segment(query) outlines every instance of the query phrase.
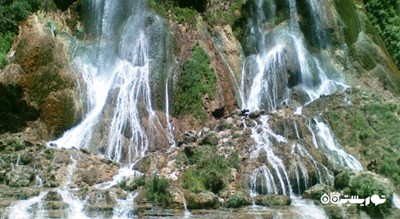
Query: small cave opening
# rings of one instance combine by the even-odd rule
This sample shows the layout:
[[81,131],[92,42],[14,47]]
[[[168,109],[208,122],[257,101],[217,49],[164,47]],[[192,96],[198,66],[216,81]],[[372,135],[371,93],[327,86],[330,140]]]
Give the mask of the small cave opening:
[[209,0],[176,0],[176,3],[177,1],[179,7],[184,8],[192,8],[201,13],[205,12],[207,7],[208,3]]
[[40,114],[40,111],[26,102],[23,90],[23,88],[19,85],[10,82],[5,85],[0,83],[0,130],[0,134],[4,133],[9,132],[13,133],[21,131],[27,126],[29,121],[33,121],[39,118]]
[[217,119],[220,119],[224,116],[225,112],[225,110],[223,106],[222,108],[214,109],[216,110],[212,111],[212,116]]
[[186,146],[184,149],[184,152],[187,158],[191,158],[194,154],[194,148],[190,146]]
[[288,81],[288,85],[289,89],[295,86],[300,83],[301,83],[301,72],[297,71],[293,72],[292,71],[288,71],[288,76],[289,74]]
[[54,4],[55,4],[57,8],[63,11],[66,11],[69,7],[70,6],[75,2],[78,0],[54,0]]

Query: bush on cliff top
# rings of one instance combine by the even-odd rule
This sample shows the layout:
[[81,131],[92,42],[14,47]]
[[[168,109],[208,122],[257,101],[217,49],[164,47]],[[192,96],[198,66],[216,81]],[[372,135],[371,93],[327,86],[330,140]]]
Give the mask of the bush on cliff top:
[[374,26],[378,29],[379,33],[383,39],[397,66],[400,67],[400,0],[365,0],[365,7],[368,13],[368,16]]
[[41,9],[48,10],[54,3],[50,0],[2,0],[0,3],[0,69],[2,69],[7,63],[6,55],[11,47],[14,35],[18,31],[18,27],[19,23],[27,18],[31,13]]

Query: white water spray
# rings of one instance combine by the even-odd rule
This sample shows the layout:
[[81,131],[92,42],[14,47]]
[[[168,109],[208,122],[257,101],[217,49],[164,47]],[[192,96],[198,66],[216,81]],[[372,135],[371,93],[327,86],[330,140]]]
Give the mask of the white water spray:
[[[87,112],[82,122],[67,132],[61,138],[49,143],[60,148],[83,147],[89,148],[99,144],[106,148],[105,152],[108,157],[116,161],[132,162],[143,156],[149,147],[149,140],[142,120],[147,119],[147,128],[154,128],[159,122],[153,110],[151,98],[151,91],[149,81],[149,68],[148,43],[145,31],[146,4],[144,0],[134,1],[121,5],[111,0],[103,0],[102,4],[93,2],[93,10],[97,10],[93,16],[102,24],[97,27],[100,41],[96,49],[83,46],[82,50],[74,60],[74,64],[83,79],[86,94]],[[126,10],[130,11],[129,15],[117,16]],[[105,128],[103,123],[111,124]],[[90,58],[97,55],[97,59]]]
[[40,215],[35,214],[34,210],[35,206],[39,204],[47,193],[48,192],[41,192],[38,196],[30,198],[26,200],[22,200],[15,203],[11,206],[9,207],[10,211],[8,215],[8,218],[17,219],[25,219],[34,217],[35,215],[38,217]]

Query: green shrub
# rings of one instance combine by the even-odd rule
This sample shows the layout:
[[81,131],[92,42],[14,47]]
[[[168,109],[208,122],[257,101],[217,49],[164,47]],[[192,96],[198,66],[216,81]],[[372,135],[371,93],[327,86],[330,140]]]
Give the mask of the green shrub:
[[386,202],[382,204],[376,206],[371,204],[367,206],[357,206],[371,216],[373,218],[381,218],[388,213],[391,206],[391,198],[392,194],[386,186],[386,185],[373,178],[370,174],[362,174],[355,177],[350,180],[349,187],[344,189],[348,195],[356,195],[362,198],[366,198],[371,196],[375,194],[378,195],[384,195],[386,198]]
[[228,166],[236,169],[239,170],[240,166],[240,160],[239,153],[236,151],[233,152],[228,156],[227,161]]
[[184,63],[182,74],[178,83],[178,87],[173,94],[172,114],[176,116],[181,115],[192,115],[199,120],[204,121],[207,119],[207,114],[204,109],[203,102],[203,96],[207,94],[210,99],[213,99],[215,94],[217,78],[210,66],[210,59],[205,51],[198,45],[193,49],[191,58]]
[[226,187],[227,182],[226,184],[227,179],[226,175],[226,171],[221,172],[219,171],[220,169],[216,166],[210,166],[206,168],[201,173],[201,177],[206,188],[212,192],[217,193]]
[[53,159],[54,155],[54,150],[52,149],[47,149],[43,152],[45,152],[45,155],[46,159],[50,160]]
[[200,175],[200,171],[197,169],[192,167],[188,169],[183,173],[183,187],[195,193],[198,193],[206,191],[206,189],[203,183]]
[[12,44],[14,35],[10,32],[7,32],[3,34],[0,34],[0,69],[2,69],[7,63],[7,54]]
[[27,18],[31,13],[41,9],[47,9],[48,5],[55,4],[50,0],[41,1],[43,0],[14,0],[12,1],[0,1],[0,69],[2,69],[7,63],[6,55],[10,48],[13,40],[14,34],[18,31],[18,27],[19,23]]
[[150,201],[157,203],[159,203],[165,206],[171,203],[172,201],[172,196],[168,190],[167,189],[169,188],[170,184],[169,180],[162,176],[160,177],[157,175],[153,175],[153,176],[145,186],[146,188],[146,198]]
[[175,20],[179,22],[180,23],[188,23],[193,22],[195,21],[195,17],[197,13],[194,9],[189,8],[185,8],[175,7],[174,10]]
[[0,69],[4,68],[7,63],[7,58],[6,54],[4,54],[0,53]]
[[365,7],[368,13],[368,16],[372,23],[377,29],[383,39],[397,66],[400,67],[400,4],[400,0],[365,0]]
[[149,0],[148,3],[148,7],[154,11],[154,12],[163,17],[167,17],[168,13],[168,9],[171,8],[171,5],[169,1],[167,0]]
[[227,207],[230,208],[238,208],[247,204],[247,203],[244,197],[240,195],[236,194],[229,196],[228,200],[227,201]]
[[130,182],[124,181],[121,182],[119,186],[123,189],[127,191],[134,191],[138,188],[145,185],[145,176],[143,175],[139,177],[134,179],[134,180]]
[[242,17],[237,17],[237,12],[240,12],[245,1],[241,0],[233,0],[228,3],[225,4],[228,6],[227,10],[219,10],[215,12],[207,12],[205,17],[208,22],[212,25],[227,25],[234,26],[235,22],[238,22],[236,21]]
[[339,138],[341,144],[355,149],[362,153],[367,164],[373,160],[378,160],[378,165],[377,172],[391,179],[398,188],[400,184],[400,172],[398,171],[400,165],[396,162],[400,155],[394,150],[399,147],[400,137],[398,130],[400,130],[399,105],[391,102],[378,102],[374,100],[371,103],[372,96],[365,104],[361,104],[347,108],[344,112],[340,110],[328,112],[329,121],[335,133]]
[[189,168],[183,173],[183,187],[195,193],[203,192],[207,190],[212,192],[217,193],[224,189],[230,179],[230,168],[238,168],[239,162],[239,158],[238,153],[234,152],[226,158],[216,153],[216,148],[212,146],[207,145],[203,145],[195,149],[194,155],[188,158],[189,164],[196,166]]
[[[176,2],[178,1],[170,0],[149,0],[148,3],[149,8],[151,9],[159,15],[166,18],[171,15],[174,17],[170,17],[179,23],[192,23],[195,21],[195,17],[198,12],[194,9],[190,7],[182,7]],[[169,11],[173,12],[171,13],[173,14],[169,14]]]

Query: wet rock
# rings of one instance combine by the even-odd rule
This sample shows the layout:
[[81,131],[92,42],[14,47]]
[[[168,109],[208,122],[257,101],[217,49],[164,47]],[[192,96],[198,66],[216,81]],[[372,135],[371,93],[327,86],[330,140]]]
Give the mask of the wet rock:
[[54,191],[49,191],[44,198],[45,201],[61,201],[62,199],[62,197],[58,192]]
[[141,172],[146,173],[150,168],[152,161],[152,160],[151,156],[146,156],[141,159],[135,164],[134,169],[135,169]]
[[268,162],[267,151],[266,153],[265,149],[262,148],[259,152],[258,156],[257,161],[263,164],[267,164]]
[[77,165],[77,168],[74,175],[74,180],[75,184],[79,186],[86,185],[90,186],[96,184],[108,181],[110,181],[113,177],[118,172],[119,166],[115,165],[114,163],[110,164],[102,162],[102,159],[98,156],[92,155],[83,158]]
[[[39,18],[38,15],[31,15],[24,24],[20,26],[20,35],[16,38],[17,40],[12,48],[15,52],[10,60],[13,67],[6,68],[4,74],[0,74],[0,80],[5,84],[12,83],[15,89],[16,98],[11,101],[11,105],[17,106],[21,111],[9,115],[18,117],[21,124],[34,128],[38,135],[46,139],[60,135],[64,131],[72,126],[75,122],[79,120],[81,115],[81,103],[77,89],[77,77],[70,68],[69,55],[69,42],[60,35],[54,35],[53,29],[49,28],[49,24],[54,25],[52,18],[44,19]],[[57,16],[56,20],[63,20]],[[26,123],[26,121],[36,121],[34,122]],[[18,124],[15,128],[19,129]],[[13,77],[9,76],[15,74]]]
[[290,93],[292,101],[293,100],[299,102],[303,104],[309,101],[310,101],[310,97],[308,95],[306,90],[300,85],[296,85],[298,86],[292,87]]
[[219,204],[217,196],[214,193],[210,192],[205,192],[197,194],[191,193],[186,195],[187,204],[189,209],[202,209],[217,208]]
[[219,141],[217,134],[215,132],[211,132],[209,133],[202,139],[201,140],[200,145],[209,145],[214,146],[218,144],[218,139]]
[[172,196],[172,201],[171,206],[172,204],[173,208],[178,209],[183,209],[184,207],[185,200],[184,195],[181,191],[175,190],[173,190],[170,192]]
[[232,118],[234,116],[240,116],[238,117],[242,116],[242,110],[240,109],[235,109],[231,114]]
[[8,173],[6,175],[5,180],[10,187],[25,187],[30,186],[31,183],[34,179],[34,170],[32,167],[28,166],[17,166]]
[[255,121],[249,119],[245,119],[245,125],[248,127],[255,127],[257,125]]
[[183,136],[183,137],[181,141],[179,141],[179,145],[187,144],[192,143],[197,141],[197,136],[195,132],[196,131],[190,131],[186,132]]
[[39,195],[40,191],[34,188],[29,187],[17,188],[10,187],[2,184],[0,184],[0,200],[10,199],[14,199],[21,200],[27,199],[31,197]]
[[96,191],[90,192],[88,196],[87,202],[92,205],[97,205],[97,207],[103,206],[111,207],[115,205],[116,203],[116,198],[114,194],[109,191],[105,190],[98,190]]
[[333,190],[333,188],[325,184],[317,184],[307,189],[303,194],[303,198],[309,199],[320,200],[321,197],[326,193],[328,193]]
[[291,200],[289,196],[281,195],[260,195],[255,198],[255,202],[257,205],[270,206],[287,206],[291,204]]
[[226,118],[227,119],[223,122],[227,125],[234,125],[235,120],[231,117],[230,117]]
[[258,110],[256,111],[250,112],[248,116],[250,119],[256,119],[260,117],[260,116],[265,114],[265,110]]

